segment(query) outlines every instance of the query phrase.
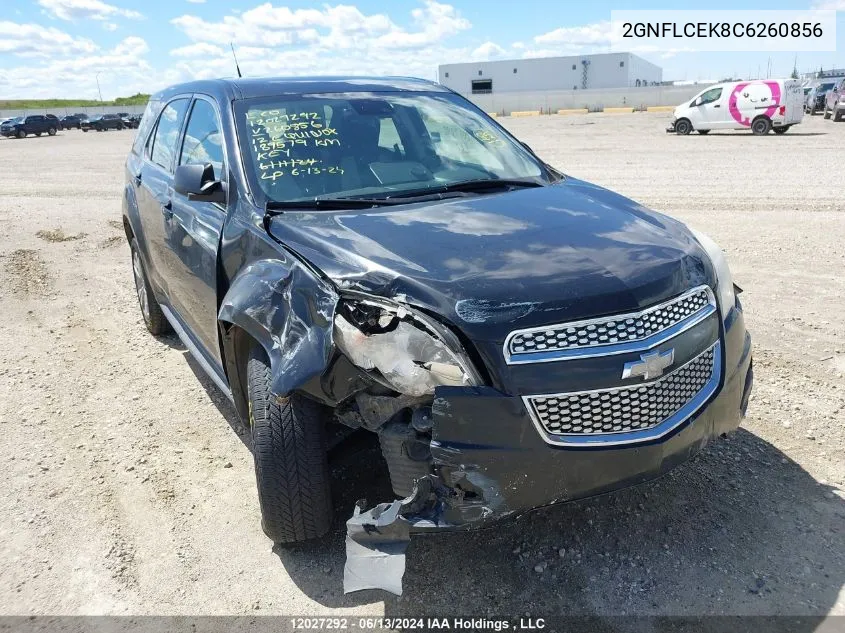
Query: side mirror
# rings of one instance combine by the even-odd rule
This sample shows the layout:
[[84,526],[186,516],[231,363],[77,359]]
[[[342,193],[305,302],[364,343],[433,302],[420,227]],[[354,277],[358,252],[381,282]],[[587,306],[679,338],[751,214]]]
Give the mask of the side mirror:
[[174,190],[178,193],[186,196],[188,200],[218,203],[226,203],[226,189],[222,182],[214,179],[214,170],[212,164],[208,163],[204,165],[181,165],[177,167],[174,176]]

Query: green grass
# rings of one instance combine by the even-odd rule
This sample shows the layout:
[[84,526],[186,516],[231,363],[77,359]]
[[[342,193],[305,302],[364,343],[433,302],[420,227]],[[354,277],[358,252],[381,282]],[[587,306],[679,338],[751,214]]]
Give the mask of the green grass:
[[10,109],[14,110],[27,109],[39,109],[62,108],[107,106],[116,106],[145,105],[148,101],[150,95],[139,93],[133,96],[116,98],[112,101],[105,101],[101,102],[96,100],[80,99],[32,99],[10,100],[0,100],[0,110]]

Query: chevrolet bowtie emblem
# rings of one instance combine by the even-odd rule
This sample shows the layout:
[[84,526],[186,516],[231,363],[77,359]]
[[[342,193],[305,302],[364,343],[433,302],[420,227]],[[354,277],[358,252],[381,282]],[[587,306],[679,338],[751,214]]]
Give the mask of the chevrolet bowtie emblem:
[[657,351],[650,353],[641,355],[639,360],[626,363],[623,368],[622,379],[641,377],[645,380],[661,376],[666,368],[672,365],[674,361],[674,347],[664,352]]

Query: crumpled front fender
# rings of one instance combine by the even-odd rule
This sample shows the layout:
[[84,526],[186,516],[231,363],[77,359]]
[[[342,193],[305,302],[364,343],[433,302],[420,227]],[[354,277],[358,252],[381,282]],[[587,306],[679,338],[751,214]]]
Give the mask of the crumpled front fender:
[[218,317],[221,322],[227,322],[242,328],[264,348],[270,361],[273,377],[271,388],[274,394],[284,396],[325,371],[333,352],[332,326],[338,295],[330,284],[320,279],[296,260],[267,259],[255,262],[244,268],[233,281],[221,304]]

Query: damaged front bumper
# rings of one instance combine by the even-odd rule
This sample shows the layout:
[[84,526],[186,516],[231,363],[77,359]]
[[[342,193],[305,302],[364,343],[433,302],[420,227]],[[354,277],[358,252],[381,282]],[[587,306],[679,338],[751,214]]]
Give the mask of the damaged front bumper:
[[593,446],[586,448],[551,445],[540,436],[520,397],[505,395],[489,387],[438,387],[435,393],[431,449],[435,475],[431,492],[422,490],[438,501],[419,508],[422,499],[411,497],[402,503],[407,507],[400,513],[410,521],[412,532],[479,527],[490,521],[543,506],[587,497],[647,481],[665,473],[694,455],[711,439],[735,430],[745,412],[753,383],[751,340],[745,329],[741,311],[733,311],[726,325],[721,387],[700,409],[669,434],[654,441],[624,446]]
[[432,452],[436,473],[418,480],[411,496],[364,511],[360,505],[347,523],[347,559],[344,582],[346,592],[379,587],[401,595],[405,548],[413,533],[480,528],[505,517],[514,517],[536,508],[596,495],[656,479],[696,454],[712,439],[736,430],[746,410],[753,383],[751,341],[740,316],[736,313],[729,335],[721,388],[701,409],[669,435],[650,443],[625,446],[578,448],[548,445],[537,431],[520,397],[508,396],[488,387],[438,387],[435,394]]

